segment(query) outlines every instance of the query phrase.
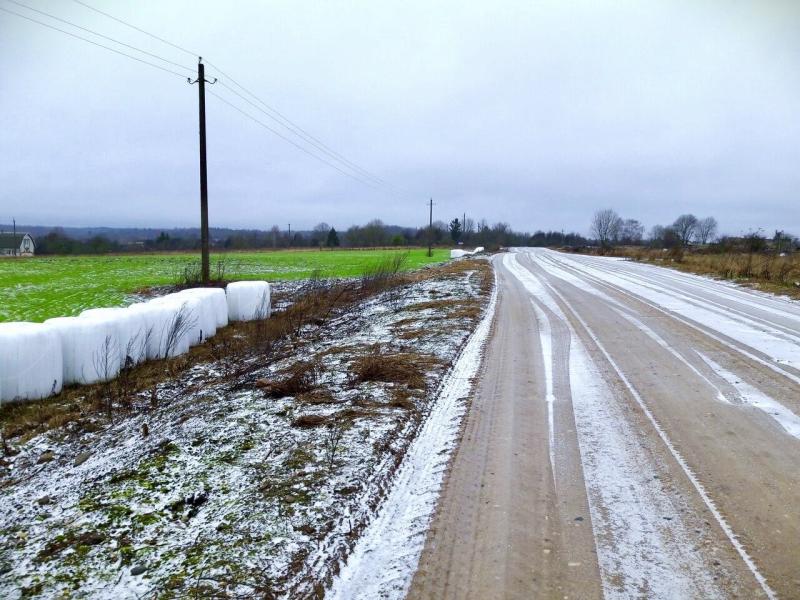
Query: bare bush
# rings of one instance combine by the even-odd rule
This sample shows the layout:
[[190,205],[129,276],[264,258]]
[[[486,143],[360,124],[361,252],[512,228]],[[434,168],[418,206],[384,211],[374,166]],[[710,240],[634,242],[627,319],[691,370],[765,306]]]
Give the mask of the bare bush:
[[163,357],[168,358],[174,355],[184,338],[197,324],[197,318],[184,303],[167,325],[167,333],[165,337]]
[[113,415],[113,387],[109,382],[119,373],[119,364],[120,356],[118,340],[110,335],[106,335],[104,341],[98,349],[96,349],[93,355],[93,362],[96,373],[104,385],[100,388],[101,397],[108,419],[111,420]]
[[329,472],[333,470],[337,456],[341,447],[345,429],[343,424],[340,420],[336,420],[326,425],[325,431],[322,437],[323,445],[323,455],[325,464]]

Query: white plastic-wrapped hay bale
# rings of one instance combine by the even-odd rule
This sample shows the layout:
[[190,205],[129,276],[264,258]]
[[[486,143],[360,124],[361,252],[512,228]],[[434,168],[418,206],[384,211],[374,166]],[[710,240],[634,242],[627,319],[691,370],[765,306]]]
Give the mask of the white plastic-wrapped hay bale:
[[472,253],[475,254],[477,254],[485,251],[485,248],[481,246],[479,246],[475,248]]
[[270,287],[267,281],[241,281],[228,284],[226,290],[228,317],[230,321],[248,321],[269,318],[271,309],[270,300]]
[[161,359],[164,355],[165,340],[169,326],[177,310],[171,306],[149,302],[135,303],[127,308],[130,311],[138,314],[143,321],[145,336],[143,348],[146,360]]
[[217,328],[227,325],[228,321],[228,312],[227,303],[224,290],[217,288],[193,288],[179,292],[178,296],[197,298],[200,301],[201,309],[199,317],[203,340],[215,336]]
[[142,362],[146,356],[146,345],[147,325],[141,314],[121,307],[90,309],[82,312],[79,318],[90,319],[106,327],[110,345],[113,338],[118,354],[120,368]]
[[451,259],[460,258],[465,256],[469,254],[469,252],[464,250],[458,249],[451,249],[450,253],[450,257]]
[[91,318],[69,317],[59,317],[44,321],[46,325],[56,332],[59,339],[63,361],[63,381],[65,385],[76,383],[87,384],[98,382],[116,376],[119,369],[115,353],[109,365],[106,360],[106,354],[112,348],[117,349],[116,342],[110,341],[107,347],[108,325]]
[[213,308],[217,321],[217,328],[221,328],[227,326],[229,322],[227,298],[226,295],[225,290],[221,288],[209,288],[206,293],[210,296]]
[[61,391],[63,383],[63,360],[59,336],[53,329],[43,323],[13,322],[0,324],[0,403],[31,399],[40,399]]
[[225,290],[221,288],[195,288],[194,291],[206,299],[209,304],[214,315],[217,329],[227,326],[228,322],[228,308]]
[[167,307],[172,313],[165,331],[162,348],[162,355],[172,357],[186,353],[190,347],[196,345],[201,342],[203,337],[202,330],[203,317],[201,301],[198,297],[181,293],[175,293],[150,300],[153,304]]

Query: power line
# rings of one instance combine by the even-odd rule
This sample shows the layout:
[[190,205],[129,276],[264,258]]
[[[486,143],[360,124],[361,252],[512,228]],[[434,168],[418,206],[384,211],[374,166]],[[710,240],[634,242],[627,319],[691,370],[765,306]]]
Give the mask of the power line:
[[68,31],[59,28],[30,17],[0,6],[0,11],[8,13],[64,34],[96,46],[102,48],[144,64],[185,79],[186,75],[177,72],[159,65],[142,59],[113,48],[83,37]]
[[135,26],[127,22],[101,10],[87,4],[79,0],[73,0],[74,2],[115,21],[150,37],[181,51],[193,57],[197,57],[200,53],[193,52],[160,37],[145,30]]
[[164,62],[191,72],[195,69],[172,61],[155,54],[118,40],[82,26],[76,24],[54,15],[27,5],[17,0],[5,0],[29,10],[76,28],[92,34],[99,37],[134,50],[151,57],[155,58]]
[[[372,175],[367,171],[361,168],[329,149],[310,134],[306,134],[302,129],[293,127],[289,121],[284,119],[288,124],[277,118],[265,109],[260,107],[252,101],[226,84],[224,80],[219,80],[220,84],[234,94],[274,121],[291,131],[310,145],[353,170],[380,185],[389,185],[377,177]],[[219,69],[215,67],[218,72],[224,77],[224,73]],[[250,95],[257,99],[252,93]],[[209,62],[209,66],[214,66]],[[231,77],[227,77],[232,81]],[[277,111],[273,111],[278,115]]]
[[[379,184],[387,186],[403,191],[351,161],[325,144],[320,140],[292,121],[275,108],[268,104],[224,72],[210,61],[206,61],[210,66],[267,109],[267,111],[259,108],[259,110],[306,141],[331,157]],[[242,97],[222,80],[221,84],[232,92]]]
[[[360,166],[334,150],[257,96],[206,58],[205,63],[265,108],[263,109],[257,106],[227,85],[224,81],[219,81],[222,85],[274,121],[308,144],[313,146],[327,155],[333,160],[362,177],[366,177],[380,187],[386,187],[405,195],[411,195],[407,191],[397,187]],[[154,34],[115,16],[94,7],[81,0],[72,0],[76,3],[123,25],[194,57],[199,54]],[[286,137],[281,136],[284,140],[289,141]],[[289,142],[296,146],[295,142]],[[269,129],[277,134],[274,130]]]
[[[253,102],[229,86],[225,85],[221,79],[219,82],[222,85],[232,93],[253,107],[274,120],[275,119]],[[361,174],[357,170],[350,168],[355,173],[357,181],[365,182],[369,181],[374,189],[381,189],[377,186],[387,187],[387,191],[392,191],[387,184],[363,179]],[[269,130],[299,148],[300,146],[284,136],[279,134],[276,130],[269,128]],[[312,142],[307,142],[311,145],[321,151],[330,156],[330,153],[326,151],[318,145]],[[320,158],[317,154],[311,151],[306,152],[316,158]],[[334,165],[326,160],[326,164],[333,166]],[[345,171],[341,169],[337,169],[344,173]]]
[[255,122],[303,152],[336,170],[341,173],[357,181],[374,189],[379,189],[372,183],[359,177],[352,173],[345,171],[335,164],[318,155],[287,137],[277,130],[227,100],[221,96],[209,90],[208,93],[249,119]]

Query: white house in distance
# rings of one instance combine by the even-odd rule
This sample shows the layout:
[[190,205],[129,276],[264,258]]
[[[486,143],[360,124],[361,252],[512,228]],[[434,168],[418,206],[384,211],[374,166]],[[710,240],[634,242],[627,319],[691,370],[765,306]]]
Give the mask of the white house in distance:
[[33,256],[35,253],[35,242],[33,238],[29,233],[21,232],[14,233],[12,232],[0,232],[0,257],[17,256]]

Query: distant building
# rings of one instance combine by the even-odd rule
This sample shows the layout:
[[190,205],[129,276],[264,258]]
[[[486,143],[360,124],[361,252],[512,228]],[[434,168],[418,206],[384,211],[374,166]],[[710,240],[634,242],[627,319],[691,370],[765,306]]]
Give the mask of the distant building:
[[0,257],[13,256],[33,256],[35,253],[35,242],[33,238],[30,234],[23,232],[17,232],[16,235],[12,232],[0,232]]

